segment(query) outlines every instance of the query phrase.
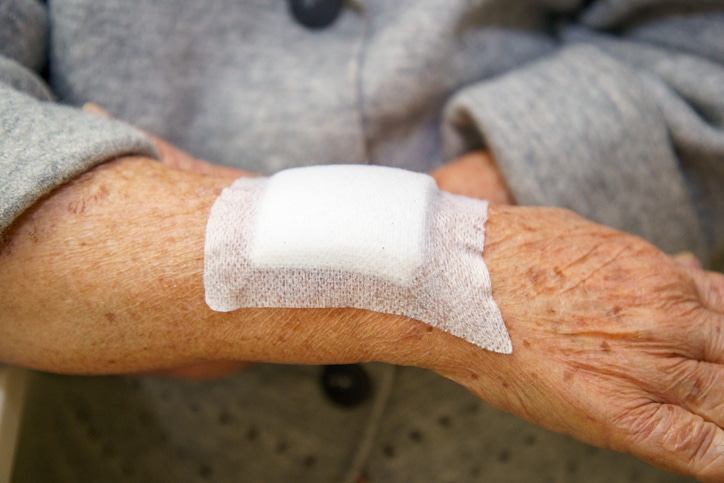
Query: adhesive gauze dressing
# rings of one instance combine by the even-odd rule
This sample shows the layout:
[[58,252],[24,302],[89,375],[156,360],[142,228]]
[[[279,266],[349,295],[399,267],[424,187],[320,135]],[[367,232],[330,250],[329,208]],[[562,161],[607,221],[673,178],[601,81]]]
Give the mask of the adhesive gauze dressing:
[[229,311],[246,307],[275,307],[298,308],[350,307],[407,316],[443,330],[489,350],[512,353],[512,345],[498,308],[492,298],[490,278],[482,257],[487,209],[486,202],[439,192],[431,176],[394,168],[360,165],[334,165],[299,168],[282,171],[269,178],[241,178],[225,189],[212,207],[206,233],[204,283],[207,304],[215,311]]

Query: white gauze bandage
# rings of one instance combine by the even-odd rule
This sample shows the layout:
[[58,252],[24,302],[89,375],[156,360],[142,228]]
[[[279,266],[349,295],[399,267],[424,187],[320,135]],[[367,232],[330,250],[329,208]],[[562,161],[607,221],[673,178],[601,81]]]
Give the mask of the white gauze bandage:
[[487,202],[440,192],[431,176],[394,168],[358,165],[334,165],[290,169],[266,178],[241,178],[224,190],[212,208],[206,231],[204,282],[207,303],[212,310],[224,312],[246,307],[304,308],[349,307],[411,317],[492,351],[511,354],[512,344],[498,308],[492,297],[490,276],[483,260],[484,226],[487,219]]

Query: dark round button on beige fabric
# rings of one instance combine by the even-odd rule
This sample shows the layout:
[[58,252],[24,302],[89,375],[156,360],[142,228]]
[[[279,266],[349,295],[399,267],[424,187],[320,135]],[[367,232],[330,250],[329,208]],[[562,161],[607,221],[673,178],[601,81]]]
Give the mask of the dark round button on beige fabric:
[[325,28],[333,24],[341,12],[343,5],[343,0],[289,0],[289,7],[292,15],[297,22],[306,27],[313,30]]
[[371,380],[365,370],[358,364],[351,364],[347,365],[329,365],[324,367],[321,379],[322,387],[325,394],[332,402],[341,406],[348,407],[356,406],[363,403],[370,397],[372,390]]

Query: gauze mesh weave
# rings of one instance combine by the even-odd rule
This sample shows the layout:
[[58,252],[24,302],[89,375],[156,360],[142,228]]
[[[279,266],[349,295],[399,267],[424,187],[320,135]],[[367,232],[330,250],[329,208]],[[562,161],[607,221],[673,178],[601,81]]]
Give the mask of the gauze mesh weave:
[[[413,182],[402,190],[428,190],[425,195],[402,196],[399,190],[390,191],[390,183],[380,182],[381,189],[372,188],[368,196],[360,196],[353,186],[358,176],[345,176],[344,166],[294,168],[269,178],[241,178],[225,189],[212,207],[206,231],[204,282],[207,303],[212,310],[225,312],[248,307],[299,308],[349,307],[411,317],[489,350],[502,353],[512,353],[512,344],[498,308],[492,297],[490,276],[482,258],[488,202],[443,193],[422,183]],[[253,250],[257,227],[275,223],[273,219],[258,219],[269,200],[266,195],[273,196],[274,205],[294,209],[298,202],[292,182],[286,190],[273,189],[276,176],[300,176],[299,183],[310,182],[309,171],[317,169],[323,180],[307,196],[314,198],[330,184],[328,180],[343,180],[354,198],[336,203],[334,207],[304,204],[306,218],[323,217],[329,208],[338,215],[346,210],[360,222],[360,233],[365,233],[364,219],[372,220],[371,216],[385,220],[385,210],[365,214],[365,206],[387,201],[395,205],[396,211],[408,209],[412,218],[420,211],[418,206],[403,206],[411,200],[422,200],[426,205],[420,222],[423,233],[419,264],[405,281],[397,281],[389,276],[391,260],[383,250],[361,250],[369,266],[385,266],[385,273],[354,269],[354,264],[340,262],[340,255],[327,247],[317,249],[307,241],[300,241],[303,250],[293,246],[297,253],[289,259],[298,260],[301,253],[309,253],[315,264],[295,263],[290,266],[254,260]],[[355,166],[350,168],[375,170],[373,177],[398,176],[402,170],[372,166]],[[316,230],[323,230],[326,221],[315,219]],[[325,168],[342,170],[335,172],[324,172]],[[329,198],[319,197],[327,206]],[[410,271],[409,261],[402,269]],[[411,176],[427,176],[409,172]],[[364,243],[376,243],[373,238]]]

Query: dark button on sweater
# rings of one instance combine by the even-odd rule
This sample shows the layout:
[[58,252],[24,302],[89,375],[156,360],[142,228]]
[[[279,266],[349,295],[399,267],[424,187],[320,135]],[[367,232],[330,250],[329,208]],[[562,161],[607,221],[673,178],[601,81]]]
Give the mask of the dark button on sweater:
[[348,365],[333,365],[325,366],[321,378],[322,387],[325,394],[331,401],[341,406],[350,407],[358,405],[365,401],[370,397],[372,390],[372,385],[369,377],[364,369],[358,364],[350,364]]
[[310,29],[322,29],[331,25],[338,18],[343,6],[343,0],[289,0],[289,7],[292,15],[295,20],[302,25]]

